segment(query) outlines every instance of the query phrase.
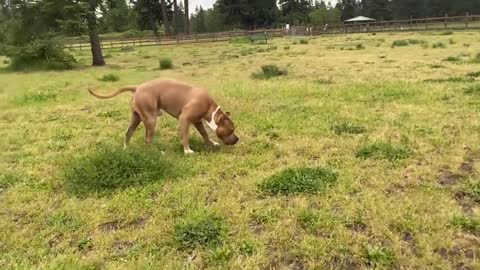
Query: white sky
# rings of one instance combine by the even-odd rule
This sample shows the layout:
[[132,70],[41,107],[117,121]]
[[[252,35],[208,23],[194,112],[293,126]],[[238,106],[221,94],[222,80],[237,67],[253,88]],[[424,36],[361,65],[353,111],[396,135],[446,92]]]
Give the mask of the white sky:
[[[191,7],[189,11],[194,12],[196,7],[198,6],[202,6],[205,9],[211,8],[216,1],[217,0],[189,0],[190,6]],[[326,0],[326,2],[330,2],[333,4],[334,4],[338,1],[336,0]]]

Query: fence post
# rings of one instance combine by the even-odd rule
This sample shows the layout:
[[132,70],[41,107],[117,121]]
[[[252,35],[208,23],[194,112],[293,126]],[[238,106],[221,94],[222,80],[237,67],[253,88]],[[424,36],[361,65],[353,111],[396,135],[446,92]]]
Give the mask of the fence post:
[[467,11],[466,16],[466,27],[468,30],[469,26],[469,14]]
[[445,17],[444,28],[447,29],[448,19],[448,14],[446,14]]
[[410,20],[410,31],[412,31],[413,25],[413,18],[411,15]]
[[429,21],[429,17],[427,17],[426,20],[426,30],[430,29],[429,28],[429,24],[428,26]]

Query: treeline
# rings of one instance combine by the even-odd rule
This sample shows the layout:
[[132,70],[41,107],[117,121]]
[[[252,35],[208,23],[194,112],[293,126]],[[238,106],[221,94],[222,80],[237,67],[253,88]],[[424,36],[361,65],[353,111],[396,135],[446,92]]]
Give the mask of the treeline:
[[105,63],[102,56],[99,34],[122,32],[124,36],[137,36],[141,34],[170,35],[211,32],[239,29],[252,29],[281,27],[286,24],[312,26],[340,23],[355,16],[362,15],[381,20],[403,19],[442,16],[446,14],[450,16],[470,14],[480,14],[480,0],[340,0],[334,6],[324,1],[300,0],[217,0],[212,8],[194,7],[194,14],[190,16],[189,0],[0,0],[0,53],[9,57],[14,67],[30,66],[34,64],[47,62],[51,67],[66,68],[72,67],[73,58],[64,52],[61,45],[64,37],[83,36],[91,42],[93,65],[101,65]]

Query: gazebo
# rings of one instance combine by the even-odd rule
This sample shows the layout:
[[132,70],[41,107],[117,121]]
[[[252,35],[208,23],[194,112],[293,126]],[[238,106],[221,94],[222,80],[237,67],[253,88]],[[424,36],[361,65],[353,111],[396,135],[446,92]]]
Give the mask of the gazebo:
[[360,16],[344,21],[347,24],[364,23],[375,22],[376,20],[374,19],[362,16]]

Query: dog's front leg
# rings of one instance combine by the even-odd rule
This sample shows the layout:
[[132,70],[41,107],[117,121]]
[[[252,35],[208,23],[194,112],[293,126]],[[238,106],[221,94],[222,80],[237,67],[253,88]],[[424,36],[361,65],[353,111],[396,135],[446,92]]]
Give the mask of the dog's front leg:
[[189,128],[191,123],[187,116],[183,115],[182,114],[179,118],[180,126],[180,133],[182,138],[182,142],[184,149],[184,153],[187,154],[193,154],[194,152],[190,149],[189,142]]
[[218,146],[219,144],[216,142],[210,139],[210,138],[202,122],[200,121],[201,122],[197,122],[194,124],[196,128],[203,138],[206,145],[210,147]]

